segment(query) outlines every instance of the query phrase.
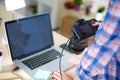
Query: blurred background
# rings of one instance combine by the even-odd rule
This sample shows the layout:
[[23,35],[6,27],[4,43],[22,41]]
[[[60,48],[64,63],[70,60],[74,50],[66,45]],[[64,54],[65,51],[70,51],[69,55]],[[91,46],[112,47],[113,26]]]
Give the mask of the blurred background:
[[[51,17],[52,29],[58,32],[67,37],[70,37],[71,35],[71,31],[70,31],[72,26],[76,20],[82,18],[87,19],[96,18],[98,20],[102,21],[103,18],[106,11],[106,10],[109,0],[25,0],[25,2],[27,6],[18,10],[15,11],[17,12],[25,16],[25,17],[35,15],[42,14],[47,12],[50,13]],[[0,0],[0,3],[4,5],[4,0]]]

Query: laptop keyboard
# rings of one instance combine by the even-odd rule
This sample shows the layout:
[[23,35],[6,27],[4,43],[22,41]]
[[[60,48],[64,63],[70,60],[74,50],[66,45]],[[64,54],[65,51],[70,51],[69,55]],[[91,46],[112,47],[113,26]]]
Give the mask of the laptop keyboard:
[[51,50],[46,52],[33,57],[25,60],[23,61],[22,62],[32,70],[47,63],[54,60],[55,59],[59,58],[60,57],[60,53],[57,51],[53,49]]

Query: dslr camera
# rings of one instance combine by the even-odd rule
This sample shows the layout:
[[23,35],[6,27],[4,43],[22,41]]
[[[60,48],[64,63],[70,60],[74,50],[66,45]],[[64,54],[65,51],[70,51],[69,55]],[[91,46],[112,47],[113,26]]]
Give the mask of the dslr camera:
[[98,27],[96,26],[94,26],[91,24],[98,21],[95,19],[88,20],[80,19],[79,20],[78,19],[72,27],[72,37],[76,36],[78,38],[76,39],[82,40],[89,37],[94,35],[96,32]]
[[69,40],[68,46],[69,50],[71,50],[73,52],[79,52],[83,50],[85,50],[83,49],[88,46],[87,45],[88,38],[94,35],[95,35],[96,32],[98,28],[98,26],[94,26],[91,24],[98,21],[95,19],[86,20],[84,19],[80,19],[76,21],[74,25],[73,23],[72,29],[71,27],[72,37],[70,41]]

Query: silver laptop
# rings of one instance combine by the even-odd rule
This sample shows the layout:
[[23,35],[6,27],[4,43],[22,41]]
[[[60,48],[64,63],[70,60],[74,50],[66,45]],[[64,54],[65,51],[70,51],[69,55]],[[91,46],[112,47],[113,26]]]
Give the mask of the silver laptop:
[[[50,17],[50,14],[46,13],[47,14],[43,14],[30,17],[24,18],[17,20],[9,21],[5,22],[5,27],[7,35],[8,41],[9,46],[12,59],[13,62],[19,67],[23,70],[35,80],[34,76],[38,70],[53,71],[59,70],[59,58],[61,54],[62,49],[60,47],[56,47],[54,44],[52,33]],[[63,71],[73,66],[67,62],[72,56],[70,53],[64,52],[62,56],[62,64],[61,62],[62,71]]]

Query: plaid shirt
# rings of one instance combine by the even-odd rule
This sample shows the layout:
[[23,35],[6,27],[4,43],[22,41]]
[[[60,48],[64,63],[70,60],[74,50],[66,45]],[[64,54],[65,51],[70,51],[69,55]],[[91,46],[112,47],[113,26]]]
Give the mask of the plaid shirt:
[[99,27],[95,36],[95,40],[91,46],[89,47],[87,51],[84,55],[76,71],[78,75],[81,80],[120,80],[120,0],[110,0],[106,14],[106,17],[105,15],[104,20]]

